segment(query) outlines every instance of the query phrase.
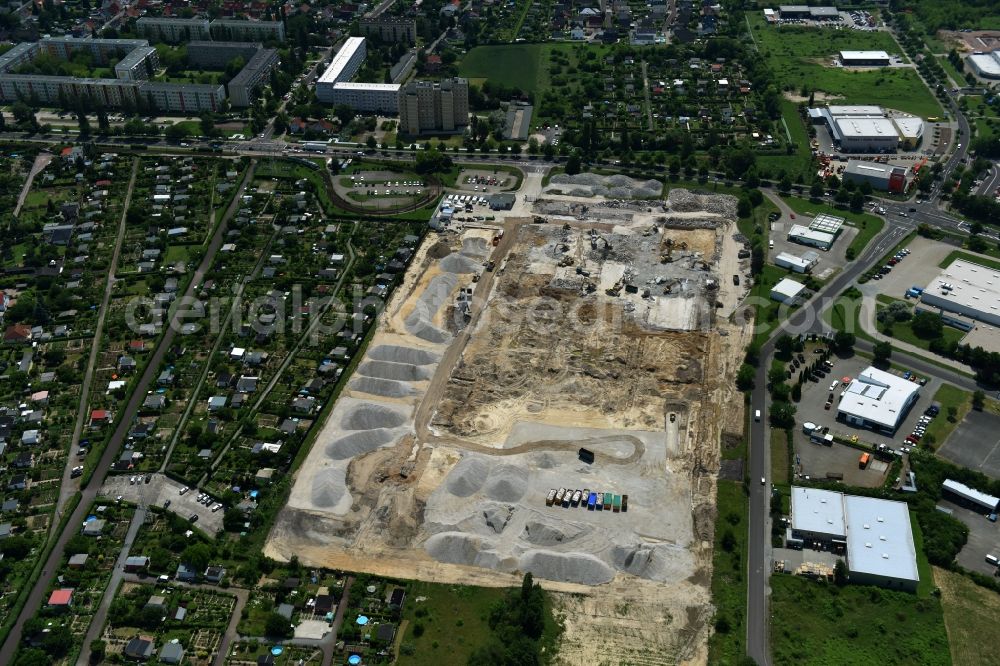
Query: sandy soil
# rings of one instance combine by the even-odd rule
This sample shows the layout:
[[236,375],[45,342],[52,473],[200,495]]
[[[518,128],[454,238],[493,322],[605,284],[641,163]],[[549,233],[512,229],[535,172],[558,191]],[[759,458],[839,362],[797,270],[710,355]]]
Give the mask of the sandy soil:
[[[540,225],[523,216],[501,219],[506,234],[494,248],[490,229],[428,237],[380,320],[378,330],[298,474],[289,500],[264,549],[271,557],[395,577],[491,586],[516,584],[523,572],[531,571],[554,596],[567,621],[559,659],[564,663],[607,656],[633,664],[704,663],[712,610],[709,589],[719,443],[726,432],[738,432],[741,421],[732,383],[751,327],[729,323],[741,293],[718,287],[740,269],[728,200],[711,212],[697,210],[709,200],[679,199],[684,211],[560,197],[567,223]],[[559,487],[629,495],[628,512],[594,511],[581,506],[545,504],[548,491]],[[691,308],[696,325],[667,330],[649,323],[650,303],[672,303]],[[472,300],[466,317],[455,299],[468,288]],[[576,453],[582,445],[596,453],[593,465],[581,462]],[[483,271],[486,259],[496,260],[496,271]]]

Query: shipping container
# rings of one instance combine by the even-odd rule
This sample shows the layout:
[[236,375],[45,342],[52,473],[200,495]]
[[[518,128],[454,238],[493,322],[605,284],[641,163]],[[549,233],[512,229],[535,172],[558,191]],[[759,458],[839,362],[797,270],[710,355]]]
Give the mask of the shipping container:
[[587,506],[588,510],[594,510],[596,506],[597,496],[597,492],[591,492],[588,499]]
[[604,510],[611,510],[613,503],[613,496],[610,492],[604,494]]
[[550,489],[550,490],[546,498],[546,502],[545,502],[547,506],[551,506],[554,502],[557,493],[556,489]]
[[581,461],[591,465],[594,461],[595,457],[593,452],[585,448],[580,448],[578,452],[578,456]]
[[622,512],[627,512],[628,510],[628,494],[623,494],[622,497],[622,503],[621,508]]
[[866,452],[861,455],[859,459],[859,468],[864,469],[866,468],[870,461],[870,454]]
[[619,512],[621,508],[621,495],[615,494],[613,498],[613,512]]

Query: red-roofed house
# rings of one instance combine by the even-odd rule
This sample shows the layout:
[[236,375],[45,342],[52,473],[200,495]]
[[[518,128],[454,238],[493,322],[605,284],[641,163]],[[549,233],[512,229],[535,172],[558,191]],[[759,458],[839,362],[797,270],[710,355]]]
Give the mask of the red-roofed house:
[[48,601],[48,605],[52,607],[70,607],[72,603],[72,599],[73,589],[65,589],[54,590],[51,594]]
[[93,427],[108,423],[111,419],[111,414],[108,410],[100,409],[94,409],[91,414],[90,425]]
[[441,68],[442,64],[442,60],[441,56],[435,54],[431,54],[426,57],[425,65],[428,72],[432,72],[437,71]]
[[25,324],[15,324],[8,327],[5,331],[3,340],[6,342],[25,342],[31,339],[31,327]]

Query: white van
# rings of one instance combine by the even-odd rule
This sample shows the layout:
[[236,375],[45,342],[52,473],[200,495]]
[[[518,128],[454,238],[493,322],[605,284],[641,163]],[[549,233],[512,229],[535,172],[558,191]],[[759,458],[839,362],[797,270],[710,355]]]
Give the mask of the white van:
[[990,564],[994,566],[1000,566],[1000,560],[995,556],[991,554],[986,554],[985,560]]
[[834,380],[831,384],[829,388],[829,391],[833,391],[839,386],[840,382],[836,380]]
[[761,419],[761,414],[760,410],[755,410],[754,416],[754,420],[758,423]]

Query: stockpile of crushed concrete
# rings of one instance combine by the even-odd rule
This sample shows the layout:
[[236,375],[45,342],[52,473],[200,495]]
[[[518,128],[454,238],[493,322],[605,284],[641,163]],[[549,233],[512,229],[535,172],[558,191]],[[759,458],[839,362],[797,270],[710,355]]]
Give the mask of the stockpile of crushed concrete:
[[683,188],[675,188],[670,190],[667,198],[670,209],[677,212],[706,212],[732,219],[737,218],[737,197],[725,194],[699,194]]
[[[621,572],[653,580],[680,580],[689,575],[693,562],[687,547],[692,538],[689,517],[663,518],[663,506],[656,507],[657,496],[666,498],[671,485],[675,492],[683,492],[678,479],[660,469],[648,474],[652,460],[666,456],[662,433],[620,433],[641,437],[646,448],[640,460],[625,464],[586,465],[578,460],[575,448],[536,451],[495,458],[467,451],[427,500],[422,529],[424,549],[441,562],[491,568],[506,572],[525,571],[549,580],[594,585],[608,582]],[[548,489],[572,486],[596,490],[625,489],[630,495],[629,512],[590,511],[584,507],[545,506]],[[532,441],[519,441],[511,447],[530,446]],[[541,426],[548,436],[552,427]]]
[[360,364],[349,386],[353,390],[383,397],[398,398],[406,397],[417,393],[411,382],[430,380],[435,364],[440,360],[440,355],[434,352],[397,345],[379,345],[368,350],[365,361]]
[[662,183],[656,180],[648,180],[642,181],[622,175],[604,176],[592,173],[581,173],[576,175],[558,174],[551,178],[550,185],[546,191],[558,190],[565,194],[575,196],[599,196],[624,199],[636,199],[658,197],[662,192],[663,187]]

